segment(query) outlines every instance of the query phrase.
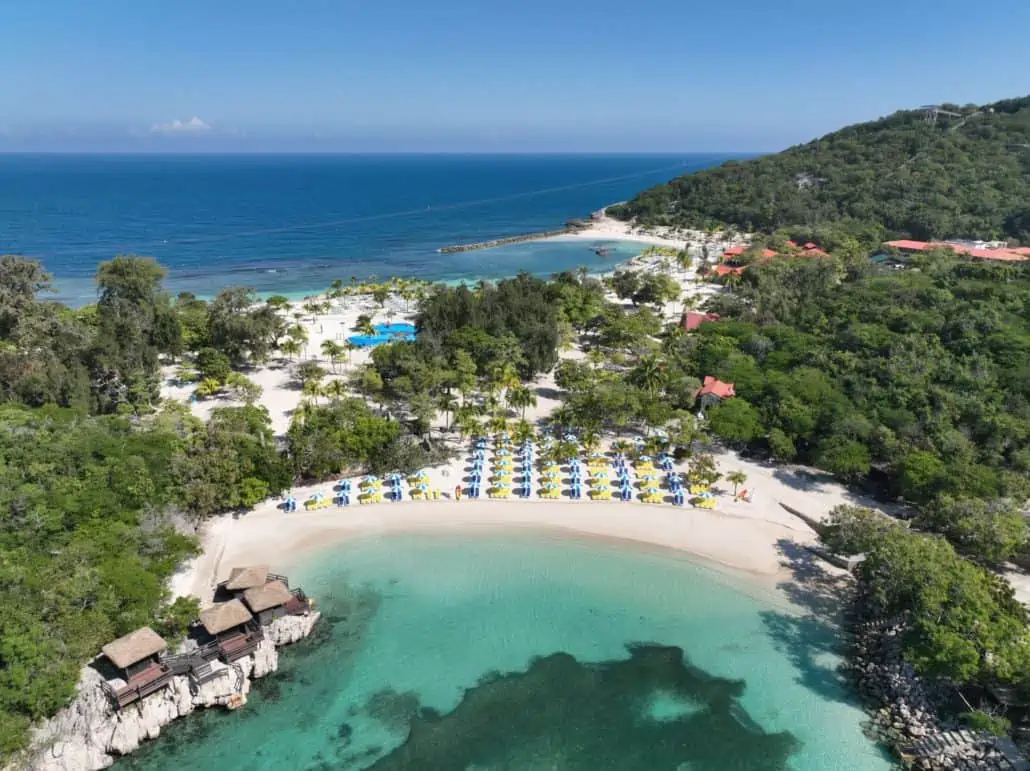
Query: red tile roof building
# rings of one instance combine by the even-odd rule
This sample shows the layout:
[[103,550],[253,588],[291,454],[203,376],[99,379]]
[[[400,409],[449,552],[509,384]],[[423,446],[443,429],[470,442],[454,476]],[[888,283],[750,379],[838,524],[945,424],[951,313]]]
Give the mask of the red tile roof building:
[[698,311],[686,311],[681,318],[681,327],[686,331],[693,331],[706,322],[715,322],[719,320],[720,316],[714,313],[706,313]]
[[978,248],[945,242],[927,242],[911,240],[896,240],[887,242],[883,245],[910,252],[917,251],[921,252],[939,248],[949,249],[958,254],[984,259],[998,261],[1024,261],[1030,258],[1030,249],[1025,250],[1021,247],[1000,249],[990,249]]
[[726,383],[717,379],[712,376],[705,376],[702,386],[697,393],[697,397],[703,397],[707,395],[713,395],[721,399],[725,399],[735,396],[735,388],[733,383]]

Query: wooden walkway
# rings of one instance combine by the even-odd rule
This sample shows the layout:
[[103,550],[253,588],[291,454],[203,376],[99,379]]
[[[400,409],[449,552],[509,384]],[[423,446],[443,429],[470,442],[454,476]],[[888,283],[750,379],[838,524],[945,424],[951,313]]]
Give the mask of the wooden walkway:
[[964,747],[977,743],[977,737],[969,731],[962,729],[938,733],[919,740],[910,746],[908,753],[920,758],[932,757],[944,754],[950,754]]
[[1030,763],[1023,758],[1015,744],[1008,738],[999,738],[995,740],[995,747],[1003,755],[1014,771],[1030,771]]

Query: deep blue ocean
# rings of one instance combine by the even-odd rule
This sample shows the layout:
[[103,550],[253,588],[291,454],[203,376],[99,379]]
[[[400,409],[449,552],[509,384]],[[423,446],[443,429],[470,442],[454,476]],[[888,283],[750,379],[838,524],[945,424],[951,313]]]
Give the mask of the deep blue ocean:
[[683,173],[715,165],[731,155],[527,156],[443,155],[320,155],[150,156],[0,155],[0,252],[38,257],[55,279],[58,298],[77,305],[94,301],[93,276],[98,262],[123,252],[154,256],[169,269],[168,289],[209,296],[228,284],[296,296],[325,289],[335,278],[406,276],[445,281],[502,277],[523,270],[543,274],[584,265],[600,271],[632,255],[630,246],[614,249],[604,265],[584,242],[541,242],[481,251],[440,255],[439,247],[554,228]]

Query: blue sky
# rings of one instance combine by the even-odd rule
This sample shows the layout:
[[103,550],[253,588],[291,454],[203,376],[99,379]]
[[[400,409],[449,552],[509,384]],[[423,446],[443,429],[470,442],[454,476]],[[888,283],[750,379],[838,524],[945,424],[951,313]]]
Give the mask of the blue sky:
[[507,0],[362,0],[358,1],[176,0],[162,3],[115,0],[15,0],[0,3],[0,150],[275,151],[772,151],[848,124],[908,107],[943,101],[982,102],[1030,93],[1030,3],[1025,0],[605,0]]

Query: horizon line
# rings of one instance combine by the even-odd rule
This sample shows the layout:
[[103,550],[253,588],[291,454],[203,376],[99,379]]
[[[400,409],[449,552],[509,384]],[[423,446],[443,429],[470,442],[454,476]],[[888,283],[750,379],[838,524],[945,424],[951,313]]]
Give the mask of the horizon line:
[[169,150],[110,149],[105,150],[0,150],[0,156],[178,156],[182,157],[209,156],[321,156],[378,157],[386,156],[401,157],[477,156],[498,157],[508,156],[623,157],[666,157],[684,155],[699,156],[760,155],[778,151],[772,150],[730,150],[708,151],[676,150],[662,151],[573,151],[551,150],[527,151],[473,151],[416,151],[412,150],[380,151],[285,150],[213,150],[195,149],[187,151]]

